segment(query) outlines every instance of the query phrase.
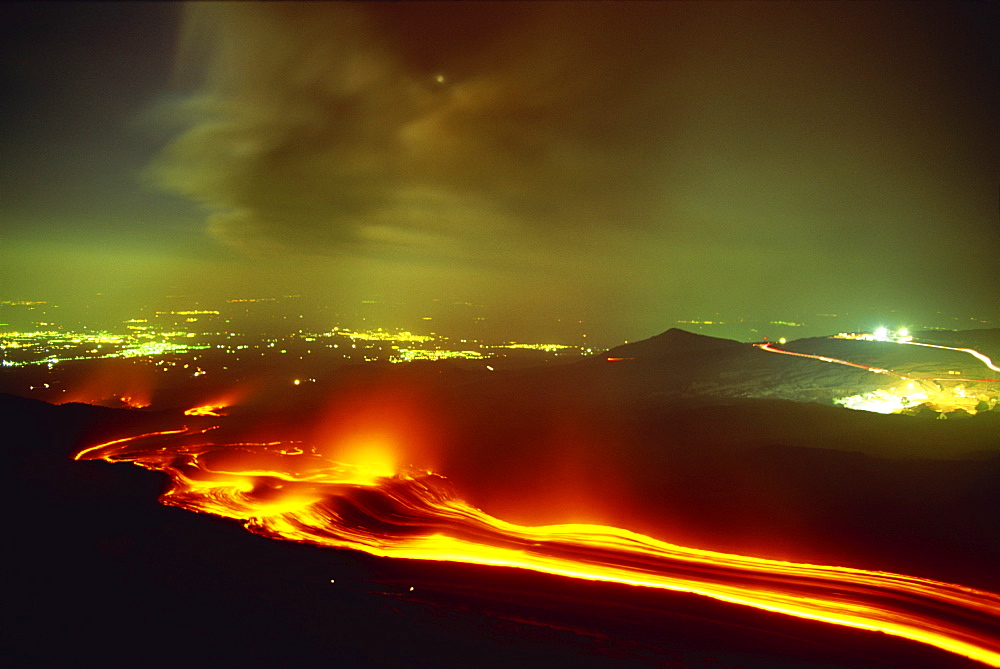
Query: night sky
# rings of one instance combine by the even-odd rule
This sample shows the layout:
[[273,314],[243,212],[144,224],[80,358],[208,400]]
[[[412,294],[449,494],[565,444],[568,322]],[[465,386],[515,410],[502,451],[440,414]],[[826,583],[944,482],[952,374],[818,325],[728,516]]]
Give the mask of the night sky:
[[873,313],[893,309],[914,322],[945,314],[1000,322],[998,188],[997,9],[989,3],[370,3],[14,4],[0,6],[3,34],[0,154],[0,299],[40,299],[68,305],[103,291],[125,310],[180,293],[194,300],[299,294],[344,305],[364,299],[482,303],[493,321],[529,330],[543,322],[583,319],[624,338],[650,336],[683,319],[725,315],[768,320],[818,313]]

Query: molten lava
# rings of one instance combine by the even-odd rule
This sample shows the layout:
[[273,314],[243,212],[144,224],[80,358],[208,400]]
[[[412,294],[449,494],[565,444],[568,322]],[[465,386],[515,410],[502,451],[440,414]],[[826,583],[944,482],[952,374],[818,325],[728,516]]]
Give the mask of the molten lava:
[[224,410],[229,406],[226,404],[205,404],[207,405],[198,406],[187,409],[184,413],[185,415],[194,416],[209,416],[220,417],[225,415]]
[[574,578],[693,593],[724,601],[813,620],[891,634],[927,644],[995,666],[1000,666],[1000,595],[922,578],[844,567],[794,563],[682,547],[614,527],[574,524],[529,527],[514,525],[492,517],[464,502],[444,478],[427,472],[409,471],[389,476],[336,462],[321,451],[303,444],[267,443],[215,444],[207,435],[209,431],[180,429],[117,440],[80,451],[75,459],[127,462],[169,474],[173,485],[160,499],[165,504],[239,520],[251,531],[272,538],[361,551],[378,556],[513,567]]

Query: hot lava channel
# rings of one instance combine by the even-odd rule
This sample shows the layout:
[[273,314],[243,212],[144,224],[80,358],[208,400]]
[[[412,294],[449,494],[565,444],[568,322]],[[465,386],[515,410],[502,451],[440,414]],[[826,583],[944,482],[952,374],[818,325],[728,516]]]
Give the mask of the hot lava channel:
[[993,666],[1000,666],[1000,595],[929,579],[853,568],[788,562],[682,547],[616,527],[582,524],[527,527],[501,521],[465,503],[445,478],[428,472],[410,471],[387,476],[384,471],[343,464],[304,444],[288,442],[215,444],[209,430],[181,429],[126,438],[84,449],[75,459],[129,462],[170,475],[172,485],[160,499],[164,504],[238,520],[251,531],[267,537],[360,551],[382,557],[519,568],[572,578],[691,593],[772,612],[906,638]]

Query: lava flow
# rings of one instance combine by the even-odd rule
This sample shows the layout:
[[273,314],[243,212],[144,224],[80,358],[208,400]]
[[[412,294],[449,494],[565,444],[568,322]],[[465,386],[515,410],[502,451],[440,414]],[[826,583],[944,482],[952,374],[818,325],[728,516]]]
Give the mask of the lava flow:
[[574,524],[527,527],[503,522],[465,503],[444,478],[427,472],[410,471],[387,476],[336,462],[310,446],[286,442],[214,444],[205,430],[180,429],[122,439],[82,450],[75,459],[127,462],[169,474],[173,485],[160,499],[165,504],[239,520],[252,532],[273,538],[362,551],[377,556],[512,567],[585,580],[611,582],[690,593],[798,617],[904,637],[991,665],[1000,667],[1000,595],[918,577],[843,567],[793,563],[683,547],[614,527]]
[[208,404],[191,408],[185,411],[184,414],[190,416],[209,416],[220,417],[224,415],[224,411],[228,405],[224,404]]

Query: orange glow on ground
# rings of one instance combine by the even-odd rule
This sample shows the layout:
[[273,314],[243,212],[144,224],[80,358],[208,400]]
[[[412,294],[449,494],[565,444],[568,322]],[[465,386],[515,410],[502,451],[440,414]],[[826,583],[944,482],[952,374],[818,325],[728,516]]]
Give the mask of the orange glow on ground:
[[182,429],[117,440],[82,450],[75,458],[127,462],[169,474],[173,485],[161,498],[162,503],[239,520],[251,531],[272,538],[362,551],[376,556],[511,567],[581,579],[692,593],[731,603],[844,626],[886,633],[926,644],[994,666],[1000,666],[1000,595],[927,579],[862,569],[787,562],[683,547],[615,527],[584,524],[571,524],[530,527],[515,525],[490,516],[464,502],[443,477],[411,471],[388,477],[363,467],[335,462],[325,451],[302,444],[272,443],[212,444],[207,438],[208,430],[192,431]]
[[373,428],[359,430],[356,434],[344,436],[333,446],[332,451],[336,453],[338,459],[347,462],[354,463],[358,470],[369,473],[373,484],[379,478],[393,476],[397,470],[400,448],[401,444],[398,438],[391,433],[381,433]]
[[226,404],[207,404],[201,406],[193,407],[185,411],[184,414],[190,416],[211,416],[220,417],[225,415],[224,410],[229,406]]
[[195,416],[209,416],[219,417],[227,415],[227,409],[234,407],[246,401],[253,391],[252,385],[244,383],[241,387],[205,397],[198,397],[201,403],[184,411],[184,415]]
[[437,433],[431,411],[423,394],[416,390],[398,386],[389,387],[360,388],[340,395],[337,400],[328,406],[311,434],[310,442],[319,453],[334,461],[352,463],[361,471],[367,471],[378,477],[391,476],[400,470],[415,467],[422,469],[432,469],[437,465],[436,451],[429,436]]
[[147,395],[143,397],[134,397],[130,395],[123,395],[118,398],[122,403],[133,409],[145,408],[151,406],[151,398]]
[[127,407],[131,409],[142,409],[151,406],[151,400],[148,395],[138,397],[130,395],[115,395],[91,394],[84,391],[75,391],[69,397],[60,398],[55,403],[59,405],[73,403],[90,404],[96,406],[108,406],[115,408]]
[[57,404],[76,403],[111,406],[127,406],[131,408],[144,408],[152,405],[155,383],[151,372],[124,361],[104,361],[88,376],[56,400]]

